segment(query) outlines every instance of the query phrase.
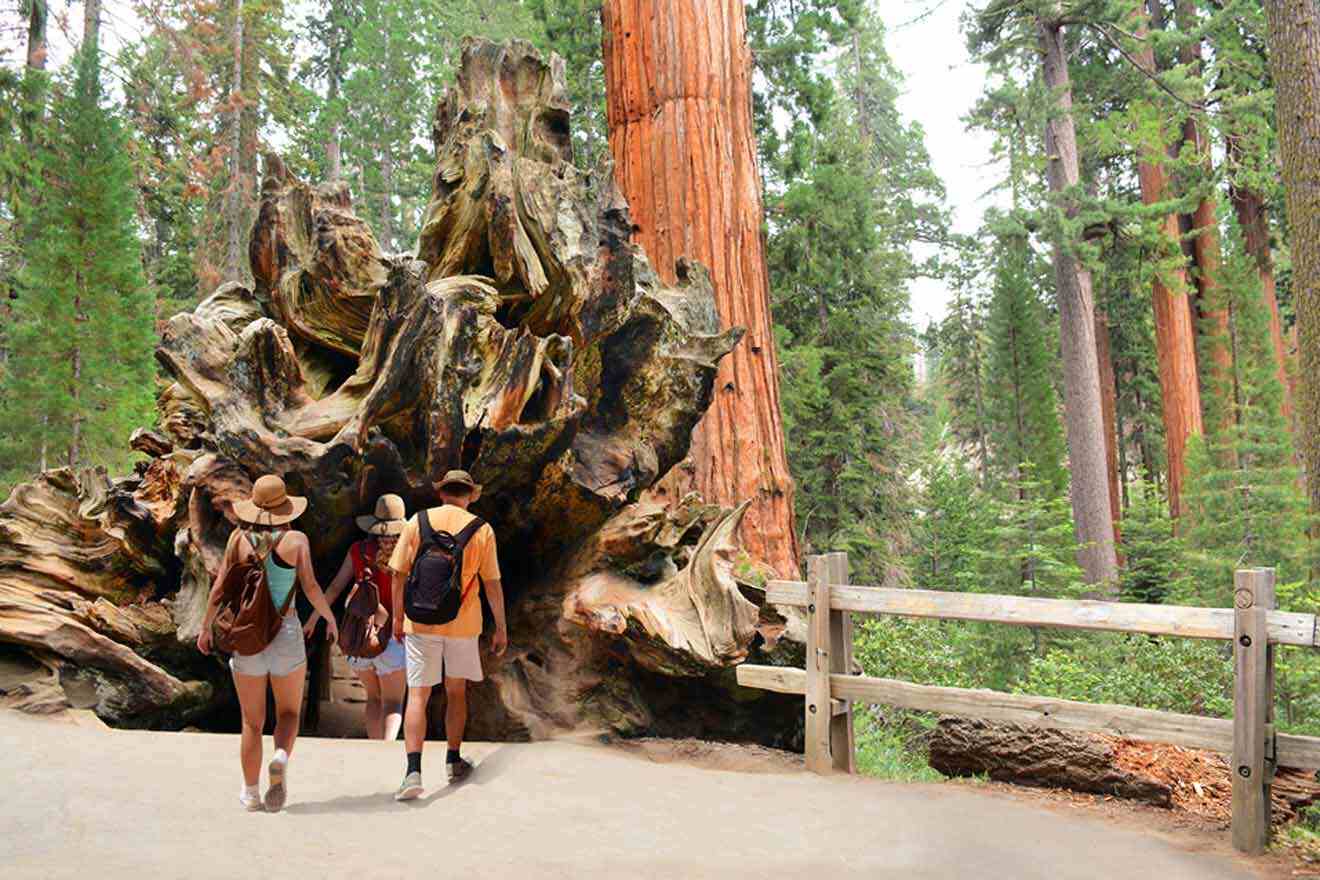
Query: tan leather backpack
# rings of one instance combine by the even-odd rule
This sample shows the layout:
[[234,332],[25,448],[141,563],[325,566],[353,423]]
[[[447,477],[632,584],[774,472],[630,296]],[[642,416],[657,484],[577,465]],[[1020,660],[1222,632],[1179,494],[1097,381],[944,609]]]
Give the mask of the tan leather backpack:
[[274,640],[297,590],[290,590],[282,608],[276,608],[269,590],[265,565],[267,558],[284,533],[276,533],[263,552],[251,534],[245,530],[241,533],[252,545],[253,555],[246,560],[234,563],[228,571],[222,586],[218,609],[212,624],[212,642],[217,650],[229,654],[251,655],[260,653]]

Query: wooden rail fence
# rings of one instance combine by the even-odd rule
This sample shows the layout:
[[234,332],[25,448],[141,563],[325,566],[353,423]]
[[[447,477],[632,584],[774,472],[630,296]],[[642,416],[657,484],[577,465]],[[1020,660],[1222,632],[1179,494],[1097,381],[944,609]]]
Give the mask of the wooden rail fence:
[[[770,581],[766,601],[808,610],[806,669],[743,664],[736,669],[741,686],[805,696],[805,751],[807,768],[818,773],[855,772],[853,702],[881,704],[916,710],[1046,727],[1098,732],[1134,739],[1218,751],[1232,756],[1232,842],[1240,851],[1262,853],[1269,839],[1270,783],[1277,765],[1320,768],[1320,738],[1275,733],[1273,703],[1275,645],[1318,647],[1316,616],[1276,610],[1274,569],[1239,570],[1235,576],[1234,609],[1206,608],[850,586],[846,553],[834,553],[808,557],[808,581]],[[1233,642],[1234,712],[1232,720],[974,689],[931,686],[852,674],[852,612],[1222,640]]]

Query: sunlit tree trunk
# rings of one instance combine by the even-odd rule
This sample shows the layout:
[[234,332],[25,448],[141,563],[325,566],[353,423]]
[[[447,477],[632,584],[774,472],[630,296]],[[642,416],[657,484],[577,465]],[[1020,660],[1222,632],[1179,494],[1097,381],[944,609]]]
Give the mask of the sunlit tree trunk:
[[227,234],[225,260],[225,280],[238,282],[242,277],[243,240],[242,217],[243,194],[241,181],[242,173],[242,134],[243,32],[243,11],[242,0],[235,0],[233,5],[231,109],[230,130],[229,180],[225,212],[225,222]]
[[[1187,293],[1186,272],[1180,267],[1156,272],[1152,287],[1156,347],[1162,398],[1168,470],[1168,497],[1171,516],[1178,517],[1181,511],[1181,493],[1186,474],[1186,446],[1190,437],[1203,431],[1203,426],[1195,343],[1195,329]],[[1137,166],[1143,204],[1159,204],[1169,198],[1167,173],[1163,163],[1167,142],[1144,144]],[[1181,232],[1178,216],[1171,212],[1161,219],[1162,232],[1174,248],[1178,248]],[[1153,76],[1156,72],[1154,54],[1149,40],[1143,39],[1135,55],[1138,64]],[[1137,28],[1138,36],[1146,36],[1144,19]]]
[[743,2],[735,0],[607,0],[602,11],[609,138],[619,184],[630,205],[636,238],[663,279],[673,282],[678,257],[694,258],[711,270],[722,325],[746,328],[745,340],[720,364],[713,405],[694,433],[688,461],[675,468],[665,483],[673,503],[689,488],[724,506],[753,498],[741,535],[748,552],[786,577],[797,573],[797,549],[793,523],[793,487],[787,464],[780,414],[778,371],[769,306],[769,291],[761,228],[763,209],[751,114],[751,63]]

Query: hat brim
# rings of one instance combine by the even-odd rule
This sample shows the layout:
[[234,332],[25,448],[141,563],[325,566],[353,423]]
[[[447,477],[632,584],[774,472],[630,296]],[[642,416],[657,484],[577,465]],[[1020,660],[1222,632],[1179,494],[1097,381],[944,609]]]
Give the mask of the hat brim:
[[306,497],[286,496],[284,502],[273,508],[260,508],[248,498],[233,502],[234,515],[242,521],[253,525],[274,526],[286,524],[296,519],[304,513],[308,503]]
[[443,491],[448,488],[461,488],[465,490],[472,496],[471,500],[476,501],[481,497],[483,488],[480,484],[471,483],[460,481],[449,481],[437,483],[435,487],[437,491]]
[[400,535],[406,526],[406,520],[383,520],[370,515],[356,517],[356,524],[364,532],[374,535]]

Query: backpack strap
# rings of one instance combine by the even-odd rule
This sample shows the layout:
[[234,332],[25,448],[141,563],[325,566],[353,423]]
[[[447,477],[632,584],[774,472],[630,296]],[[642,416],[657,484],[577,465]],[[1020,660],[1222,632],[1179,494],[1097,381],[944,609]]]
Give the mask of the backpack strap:
[[431,525],[429,515],[429,510],[424,509],[418,512],[417,517],[419,522],[420,538],[423,545],[431,543],[434,539],[435,535],[435,531]]
[[467,545],[475,535],[486,523],[480,517],[474,516],[473,520],[455,537],[457,543],[461,550],[465,550]]

